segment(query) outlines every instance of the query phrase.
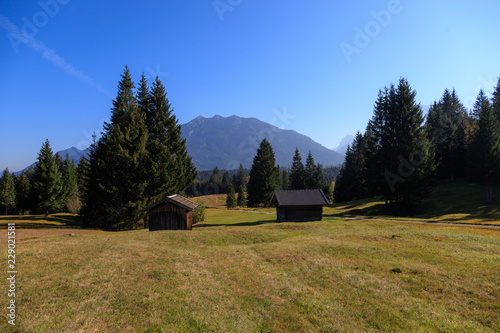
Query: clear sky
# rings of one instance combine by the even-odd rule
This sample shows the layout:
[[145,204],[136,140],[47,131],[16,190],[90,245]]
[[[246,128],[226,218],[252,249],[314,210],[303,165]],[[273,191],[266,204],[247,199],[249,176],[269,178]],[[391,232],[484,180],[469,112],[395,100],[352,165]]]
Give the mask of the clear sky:
[[490,95],[500,73],[500,2],[496,0],[463,1],[391,0],[372,1],[198,0],[128,1],[61,0],[21,1],[1,0],[0,8],[0,169],[20,170],[35,160],[43,142],[48,138],[55,152],[73,146],[82,149],[88,147],[93,130],[100,132],[102,122],[109,120],[111,103],[116,94],[117,83],[127,63],[137,83],[143,71],[152,82],[153,76],[160,75],[180,123],[185,123],[200,115],[205,117],[238,115],[258,118],[282,128],[297,130],[329,148],[335,148],[344,136],[363,130],[372,113],[378,90],[404,76],[417,92],[417,100],[425,106],[440,98],[445,88],[454,88],[466,106],[471,107],[480,87]]

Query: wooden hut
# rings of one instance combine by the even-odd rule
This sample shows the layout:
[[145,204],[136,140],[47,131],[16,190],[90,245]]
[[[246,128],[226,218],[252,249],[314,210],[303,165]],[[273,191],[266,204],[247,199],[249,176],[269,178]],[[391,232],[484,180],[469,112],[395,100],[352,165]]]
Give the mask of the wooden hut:
[[323,206],[329,204],[328,200],[321,189],[315,189],[313,190],[297,190],[275,191],[271,201],[276,204],[277,221],[282,222],[293,222],[316,221],[322,220],[322,210]]
[[198,206],[198,204],[179,195],[175,194],[150,205],[141,211],[149,211],[149,231],[164,230],[191,230],[193,222],[192,210]]

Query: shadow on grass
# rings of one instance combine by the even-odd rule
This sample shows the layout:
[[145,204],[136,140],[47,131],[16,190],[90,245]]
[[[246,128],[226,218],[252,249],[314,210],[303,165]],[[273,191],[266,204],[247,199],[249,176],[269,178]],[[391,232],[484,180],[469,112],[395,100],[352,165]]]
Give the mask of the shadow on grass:
[[[410,212],[403,213],[386,208],[383,202],[380,202],[380,198],[365,199],[344,203],[335,204],[328,206],[336,211],[332,213],[323,215],[330,217],[342,217],[363,216],[375,218],[378,217],[391,217],[413,219],[411,218],[426,219],[438,219],[444,222],[483,223],[500,222],[500,203],[497,198],[494,203],[486,203],[484,200],[486,196],[485,186],[461,180],[452,183],[448,182],[442,182],[432,189],[429,197],[425,199]],[[495,193],[500,193],[500,187],[495,187]]]
[[0,229],[6,229],[8,223],[16,223],[16,228],[25,229],[55,228],[82,228],[82,223],[79,216],[75,215],[65,214],[50,215],[48,216],[38,215],[34,215],[4,216],[0,216]]
[[234,227],[251,226],[255,226],[264,224],[279,223],[274,219],[272,220],[267,220],[251,222],[228,223],[227,224],[223,223],[219,224],[213,223],[207,223],[201,222],[197,224],[194,225],[193,228],[214,227]]

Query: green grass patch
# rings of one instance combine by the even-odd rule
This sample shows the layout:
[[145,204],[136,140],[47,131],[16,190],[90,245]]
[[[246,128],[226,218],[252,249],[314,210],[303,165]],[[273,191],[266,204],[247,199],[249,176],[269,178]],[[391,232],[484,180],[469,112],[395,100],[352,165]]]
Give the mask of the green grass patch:
[[[275,215],[210,209],[207,213],[207,222],[196,226],[192,231],[139,231],[23,239],[17,243],[17,286],[18,326],[10,327],[5,320],[0,322],[0,331],[5,332],[357,332],[361,331],[498,332],[500,328],[500,282],[500,231],[469,228],[384,223],[372,221],[345,221],[330,217],[322,222],[296,223],[271,223]],[[7,293],[0,293],[0,304],[7,304]]]
[[[492,204],[485,203],[487,189],[483,185],[462,181],[458,181],[453,183],[443,183],[434,188],[429,198],[424,201],[413,215],[395,217],[387,214],[384,208],[384,203],[379,199],[375,198],[359,200],[346,203],[333,204],[325,208],[324,212],[326,215],[339,217],[348,216],[361,216],[380,217],[394,219],[408,219],[422,221],[459,223],[500,225],[500,200],[498,199]],[[495,187],[494,191],[500,198],[500,187]]]

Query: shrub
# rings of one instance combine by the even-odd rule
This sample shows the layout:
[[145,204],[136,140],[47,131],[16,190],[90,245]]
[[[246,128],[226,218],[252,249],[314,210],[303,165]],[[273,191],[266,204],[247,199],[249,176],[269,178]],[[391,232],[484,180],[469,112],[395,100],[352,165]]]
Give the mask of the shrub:
[[204,221],[205,219],[205,214],[206,208],[204,204],[200,204],[198,207],[194,208],[193,213],[193,224],[195,224],[201,221]]

